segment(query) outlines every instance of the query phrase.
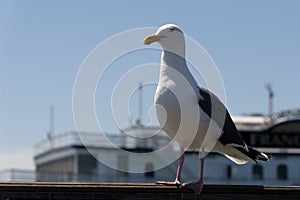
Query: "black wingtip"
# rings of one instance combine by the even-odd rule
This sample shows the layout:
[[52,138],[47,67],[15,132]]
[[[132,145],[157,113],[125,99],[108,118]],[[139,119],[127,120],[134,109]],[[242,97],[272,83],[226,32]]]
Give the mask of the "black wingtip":
[[257,163],[257,160],[266,161],[268,161],[271,157],[270,155],[266,154],[255,149],[253,147],[247,146],[248,150],[247,152],[244,148],[240,147],[234,147],[244,154],[250,158],[256,163]]
[[273,157],[269,155],[264,153],[260,153],[260,154],[256,156],[257,161],[258,160],[267,161],[271,159]]
[[271,159],[271,156],[262,152],[260,152],[257,150],[253,148],[248,146],[249,150],[249,157],[250,157],[255,160],[269,161],[267,160]]

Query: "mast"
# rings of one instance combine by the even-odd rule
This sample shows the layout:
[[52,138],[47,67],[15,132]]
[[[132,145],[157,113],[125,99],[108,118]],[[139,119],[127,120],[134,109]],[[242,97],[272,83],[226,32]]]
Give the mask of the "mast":
[[269,117],[272,117],[273,113],[273,103],[274,93],[272,89],[272,87],[270,83],[267,83],[265,86],[268,92],[268,97],[269,113]]
[[143,93],[142,86],[143,88],[142,82],[139,82],[138,93],[138,117],[137,122],[136,120],[137,125],[142,126],[142,122],[143,110]]
[[53,118],[55,118],[54,113],[54,107],[55,106],[51,105],[49,111],[49,131],[47,135],[48,138],[50,139],[54,133],[55,129],[53,128],[55,127],[54,122],[55,119]]

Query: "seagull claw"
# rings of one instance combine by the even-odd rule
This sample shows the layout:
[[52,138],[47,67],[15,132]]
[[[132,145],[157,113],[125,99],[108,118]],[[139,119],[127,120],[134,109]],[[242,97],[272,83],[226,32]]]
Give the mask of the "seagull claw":
[[178,180],[176,180],[172,182],[160,181],[156,181],[155,184],[157,184],[169,186],[176,186],[177,188],[181,188],[182,187],[182,183]]

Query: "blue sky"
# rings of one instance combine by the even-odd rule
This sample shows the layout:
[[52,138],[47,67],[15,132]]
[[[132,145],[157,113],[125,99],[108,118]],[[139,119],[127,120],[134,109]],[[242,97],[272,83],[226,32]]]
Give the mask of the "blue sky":
[[[148,27],[157,27],[163,24],[172,23],[179,25],[187,34],[201,44],[209,53],[217,65],[224,81],[227,97],[227,105],[230,112],[234,115],[239,115],[245,113],[267,113],[267,93],[264,87],[266,82],[271,82],[275,93],[274,105],[275,111],[300,107],[300,58],[300,11],[300,2],[295,0],[283,1],[230,1],[170,1],[72,1],[68,0],[62,1],[0,0],[0,125],[0,163],[8,163],[0,165],[0,170],[8,167],[33,167],[31,162],[20,161],[20,155],[25,154],[29,157],[33,145],[44,139],[49,127],[49,105],[55,106],[55,132],[59,133],[74,130],[72,111],[72,90],[77,71],[84,59],[95,46],[109,37],[120,32],[135,28]],[[159,62],[159,52],[150,52],[148,56],[147,50],[135,54],[140,59],[149,62]],[[145,110],[151,105],[154,89],[148,86],[144,92]],[[124,59],[124,66],[134,62],[135,55],[133,54]],[[131,106],[133,119],[137,117],[135,106],[135,95]],[[111,124],[110,129],[117,132],[118,128]],[[146,123],[148,118],[146,112],[144,118]],[[4,159],[10,159],[10,162],[5,162]],[[28,163],[21,166],[20,163]]]

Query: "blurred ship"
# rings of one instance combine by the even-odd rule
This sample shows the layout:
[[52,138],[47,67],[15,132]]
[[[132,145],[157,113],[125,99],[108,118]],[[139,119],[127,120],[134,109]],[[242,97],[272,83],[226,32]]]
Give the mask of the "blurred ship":
[[[83,182],[148,182],[152,183],[158,180],[173,180],[176,173],[178,160],[158,170],[157,166],[162,164],[166,158],[158,155],[152,159],[142,156],[134,156],[130,154],[123,153],[124,151],[140,153],[148,153],[161,149],[171,142],[170,138],[158,127],[144,127],[138,124],[121,131],[121,133],[108,133],[102,134],[85,132],[69,132],[56,135],[48,138],[36,145],[34,159],[37,171],[19,170],[9,170],[0,172],[0,181],[49,181],[54,182],[58,181]],[[234,122],[247,144],[271,155],[272,159],[268,162],[263,162],[256,164],[237,165],[222,155],[215,153],[208,154],[205,164],[205,184],[232,184],[255,185],[300,185],[300,110],[289,110],[268,116],[254,114],[233,117]],[[199,165],[198,152],[188,151],[185,156],[185,162],[182,173],[182,180],[196,180],[198,177]],[[179,154],[179,146],[173,141],[170,153]],[[106,166],[96,158],[110,161],[110,166]],[[138,171],[144,173],[129,173],[125,171]]]

